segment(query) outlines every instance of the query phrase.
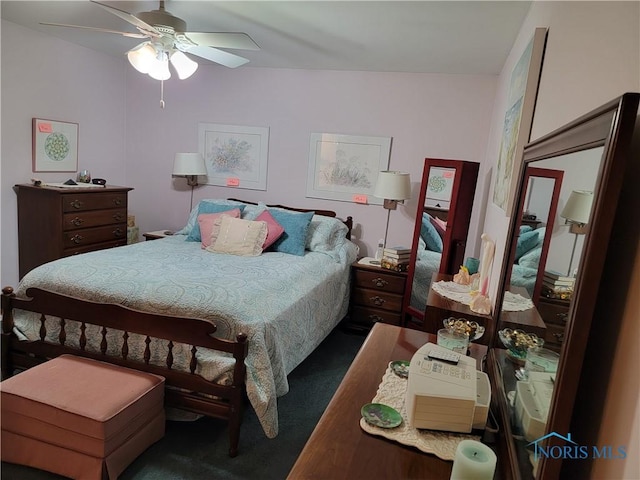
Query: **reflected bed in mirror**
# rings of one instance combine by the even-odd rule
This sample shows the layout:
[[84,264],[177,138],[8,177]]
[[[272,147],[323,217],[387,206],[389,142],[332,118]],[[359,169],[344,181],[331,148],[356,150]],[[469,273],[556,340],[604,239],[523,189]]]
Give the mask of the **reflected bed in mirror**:
[[[636,250],[639,230],[627,219],[637,213],[638,198],[636,182],[639,168],[640,126],[636,126],[640,94],[625,95],[526,146],[518,184],[516,214],[512,216],[496,303],[501,306],[505,292],[518,282],[522,257],[539,248],[539,262],[531,262],[530,283],[525,286],[532,296],[535,311],[545,323],[543,346],[559,357],[540,378],[521,369],[530,355],[515,362],[496,335],[489,356],[488,366],[501,419],[500,448],[504,478],[529,479],[587,478],[591,459],[549,454],[566,446],[595,445],[598,439],[601,409],[597,401],[603,402],[614,354],[619,319],[611,314],[611,295],[628,274],[613,265],[626,265]],[[525,253],[522,239],[527,233],[521,227],[532,210],[544,231],[542,244],[531,245]],[[551,186],[538,181],[540,169],[563,173],[555,176],[554,191],[547,202],[535,203],[536,191],[548,192]],[[581,214],[571,213],[572,192],[593,192],[592,207]],[[496,333],[510,326],[509,312],[499,311]],[[631,202],[618,201],[624,195],[635,200]],[[582,394],[588,402],[576,402]]]

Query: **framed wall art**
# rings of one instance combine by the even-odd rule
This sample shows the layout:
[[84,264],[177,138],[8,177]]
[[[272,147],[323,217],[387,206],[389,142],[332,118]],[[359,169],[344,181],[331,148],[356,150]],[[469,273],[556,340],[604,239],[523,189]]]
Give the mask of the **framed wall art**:
[[74,123],[36,118],[32,118],[32,172],[76,172],[78,164],[78,124]]
[[266,190],[268,153],[269,127],[254,127],[204,123],[199,123],[199,138],[200,152],[203,156],[207,170],[207,180],[205,184],[259,190]]
[[429,176],[426,191],[425,206],[449,209],[450,206],[456,170],[455,168],[449,168],[431,167],[429,171]]
[[383,199],[374,197],[373,193],[379,172],[388,169],[391,144],[391,137],[354,136],[322,133],[312,133],[310,141],[309,160],[306,197],[346,201],[353,201],[354,195],[367,195],[367,203],[382,205]]
[[498,159],[495,171],[493,198],[493,203],[506,212],[506,216],[511,216],[514,200],[512,193],[517,181],[520,166],[518,162],[522,157],[524,147],[529,140],[533,121],[533,117],[547,34],[547,28],[536,28],[534,35],[514,67],[510,80],[508,98]]

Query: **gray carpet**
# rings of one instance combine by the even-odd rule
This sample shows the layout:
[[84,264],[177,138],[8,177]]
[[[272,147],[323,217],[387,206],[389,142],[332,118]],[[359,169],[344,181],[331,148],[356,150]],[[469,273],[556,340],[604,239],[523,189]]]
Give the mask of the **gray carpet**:
[[[364,339],[363,335],[344,332],[338,327],[325,340],[289,377],[290,389],[289,393],[278,399],[279,417],[279,435],[273,439],[267,439],[251,407],[246,409],[240,437],[240,454],[235,458],[228,458],[228,433],[225,422],[207,418],[203,418],[194,422],[178,422],[168,421],[165,437],[147,450],[120,476],[120,480],[158,480],[162,479],[207,480],[228,480],[245,479],[276,480],[285,479],[361,345]],[[64,477],[26,467],[2,462],[0,474],[3,480],[59,480]]]

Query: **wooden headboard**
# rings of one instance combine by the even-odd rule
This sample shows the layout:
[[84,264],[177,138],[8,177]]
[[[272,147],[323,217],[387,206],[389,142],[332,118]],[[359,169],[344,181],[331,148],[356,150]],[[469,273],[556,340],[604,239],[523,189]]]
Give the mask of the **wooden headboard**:
[[[320,209],[311,209],[291,207],[278,204],[271,204],[265,206],[275,208],[281,208],[298,212],[313,212],[318,215],[336,218],[337,216],[335,211]],[[350,240],[351,238],[351,233],[353,225],[353,220],[351,216],[347,216],[346,220],[342,220],[344,224],[348,227],[346,238]],[[240,202],[253,205],[258,205],[257,202],[248,201],[240,199],[233,198],[229,198],[228,200]]]
[[437,207],[433,207],[427,206],[425,205],[423,208],[423,212],[429,214],[433,217],[437,217],[441,219],[447,221],[448,219],[449,211],[450,210]]

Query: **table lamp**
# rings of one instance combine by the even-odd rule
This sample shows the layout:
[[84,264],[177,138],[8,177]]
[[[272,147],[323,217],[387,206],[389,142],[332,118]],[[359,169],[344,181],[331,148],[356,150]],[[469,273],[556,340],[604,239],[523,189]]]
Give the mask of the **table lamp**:
[[587,231],[587,224],[589,220],[593,198],[593,192],[581,190],[573,190],[570,195],[565,206],[560,214],[561,217],[565,219],[566,224],[570,224],[570,232],[575,235],[567,276],[571,276],[571,271],[575,252],[577,244],[578,235],[584,235]]
[[384,248],[387,244],[387,237],[389,225],[390,211],[396,209],[398,201],[402,203],[407,199],[411,198],[410,173],[395,171],[380,171],[374,191],[373,196],[384,199],[383,206],[387,211],[387,217],[384,241]]
[[187,180],[187,185],[191,187],[191,195],[190,212],[192,208],[193,198],[193,188],[198,185],[198,175],[207,175],[207,169],[203,158],[200,153],[176,153],[173,168],[172,176],[177,177],[185,177]]

